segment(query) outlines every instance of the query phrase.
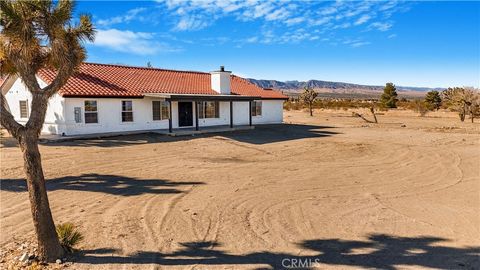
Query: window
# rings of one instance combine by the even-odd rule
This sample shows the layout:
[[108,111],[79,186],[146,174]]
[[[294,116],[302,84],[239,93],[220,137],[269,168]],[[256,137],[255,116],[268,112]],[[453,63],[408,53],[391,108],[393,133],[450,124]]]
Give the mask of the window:
[[86,100],[84,103],[84,108],[85,122],[86,124],[91,123],[98,123],[98,122],[97,101],[93,100]]
[[260,101],[253,101],[252,104],[252,116],[261,116],[262,114],[262,102]]
[[81,107],[74,107],[74,115],[75,123],[82,123],[81,111]]
[[219,102],[217,101],[206,101],[204,102],[200,102],[199,105],[199,118],[203,119],[204,118],[219,118]]
[[21,100],[19,101],[20,111],[20,118],[28,118],[28,112],[29,114],[28,105],[28,101],[26,100]]
[[162,120],[169,119],[169,103],[166,101],[152,101],[153,120]]
[[133,122],[133,114],[132,101],[122,101],[122,122]]

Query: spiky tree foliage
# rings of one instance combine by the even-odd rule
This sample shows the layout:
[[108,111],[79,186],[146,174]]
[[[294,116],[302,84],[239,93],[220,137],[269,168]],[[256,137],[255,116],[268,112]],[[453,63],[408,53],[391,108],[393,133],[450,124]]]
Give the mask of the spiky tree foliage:
[[310,116],[313,116],[313,106],[314,102],[318,95],[318,93],[313,90],[314,89],[306,87],[305,86],[304,91],[301,95],[300,98],[304,104],[305,104],[308,106],[310,114]]
[[65,250],[69,252],[73,252],[74,251],[74,247],[80,243],[84,238],[83,236],[76,228],[72,223],[65,223],[61,224],[56,225],[56,231],[59,238],[60,243]]
[[472,117],[472,123],[475,116],[476,106],[479,94],[479,92],[475,90],[469,88],[453,87],[443,91],[442,94],[444,100],[447,106],[452,110],[458,112],[460,120],[463,122],[467,113],[470,113]]
[[389,108],[397,108],[396,103],[398,100],[397,98],[398,94],[397,94],[395,85],[392,83],[386,83],[386,85],[384,88],[384,92],[381,96],[380,101],[384,107]]
[[[54,1],[50,0],[34,0],[26,1],[0,0],[0,24],[1,28],[0,39],[0,75],[18,76],[23,82],[32,96],[30,117],[25,125],[18,124],[9,111],[4,95],[1,96],[0,119],[1,124],[17,139],[24,158],[24,170],[26,177],[33,220],[38,243],[38,254],[40,259],[46,261],[54,261],[65,253],[58,239],[49,205],[38,144],[38,140],[45,118],[49,98],[56,94],[85,58],[86,52],[81,43],[87,40],[93,41],[94,31],[89,15],[82,15],[76,24],[72,24],[72,15],[74,7],[74,2],[67,0]],[[56,69],[56,76],[52,83],[42,88],[36,78],[37,71],[44,68]]]
[[441,107],[442,101],[440,94],[438,91],[429,91],[426,95],[424,100],[426,105],[429,110],[437,110]]

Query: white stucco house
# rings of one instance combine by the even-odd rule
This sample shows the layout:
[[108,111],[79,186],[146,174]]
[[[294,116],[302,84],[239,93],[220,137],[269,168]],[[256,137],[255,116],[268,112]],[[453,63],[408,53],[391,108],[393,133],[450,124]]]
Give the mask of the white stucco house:
[[[64,87],[50,99],[42,134],[72,135],[165,129],[170,131],[183,128],[198,129],[210,126],[225,126],[252,125],[272,123],[281,123],[283,119],[283,102],[288,98],[281,93],[270,89],[263,89],[235,75],[221,67],[219,71],[209,72],[180,71],[163,69],[92,63],[83,63],[76,74],[70,78]],[[21,79],[13,76],[0,80],[0,89],[5,96],[11,112],[17,121],[24,124],[29,119],[31,96]],[[54,70],[43,69],[36,75],[42,87],[52,82],[55,76]]]

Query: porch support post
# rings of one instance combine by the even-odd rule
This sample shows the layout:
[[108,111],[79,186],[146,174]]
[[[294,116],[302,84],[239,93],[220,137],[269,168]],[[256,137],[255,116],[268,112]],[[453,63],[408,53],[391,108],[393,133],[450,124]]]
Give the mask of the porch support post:
[[230,128],[233,128],[233,101],[230,101]]
[[173,101],[169,100],[169,133],[172,133],[172,102]]
[[198,101],[194,101],[195,107],[194,105],[195,111],[195,128],[197,132],[199,129],[199,111],[198,106],[199,108],[199,103]]
[[252,101],[249,101],[249,126],[252,126]]

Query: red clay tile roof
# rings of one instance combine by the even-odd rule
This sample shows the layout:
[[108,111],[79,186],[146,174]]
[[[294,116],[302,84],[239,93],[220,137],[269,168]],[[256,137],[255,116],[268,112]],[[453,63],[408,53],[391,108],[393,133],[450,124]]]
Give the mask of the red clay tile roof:
[[[146,93],[187,94],[219,95],[220,94],[211,89],[211,73],[188,71],[179,71],[153,68],[135,67],[105,64],[89,63],[83,63],[80,67],[79,72],[70,78],[67,83],[59,92],[63,96],[82,96],[141,97]],[[231,80],[231,90],[232,94],[247,96],[253,96],[265,98],[281,99],[288,98],[281,93],[271,90],[265,90],[249,82],[242,78],[232,75]],[[56,74],[54,70],[44,69],[39,72],[39,77],[47,83],[51,83]]]

